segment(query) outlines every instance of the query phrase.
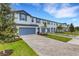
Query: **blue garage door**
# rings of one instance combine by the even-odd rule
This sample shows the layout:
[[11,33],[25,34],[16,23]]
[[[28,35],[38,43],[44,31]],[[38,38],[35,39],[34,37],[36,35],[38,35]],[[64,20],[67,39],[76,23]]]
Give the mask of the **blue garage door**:
[[42,33],[45,33],[45,28],[41,28]]
[[35,28],[19,28],[19,35],[24,35],[35,34],[36,30]]

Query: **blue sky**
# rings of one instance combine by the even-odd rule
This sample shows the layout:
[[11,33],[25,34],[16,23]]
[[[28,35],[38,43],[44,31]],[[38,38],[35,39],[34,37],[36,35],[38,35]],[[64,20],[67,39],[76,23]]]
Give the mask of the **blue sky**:
[[79,26],[79,3],[15,3],[10,6],[15,10],[24,10],[33,16],[45,19],[54,21],[58,22],[65,23],[69,24],[72,23],[76,26]]

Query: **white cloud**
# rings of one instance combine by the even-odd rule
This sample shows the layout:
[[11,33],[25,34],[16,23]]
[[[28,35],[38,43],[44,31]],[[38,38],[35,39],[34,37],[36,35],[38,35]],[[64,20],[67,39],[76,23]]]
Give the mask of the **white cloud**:
[[[70,4],[63,4],[59,5],[55,4],[47,4],[46,6],[45,4],[44,11],[45,11],[53,16],[55,16],[57,18],[62,18],[69,17],[73,17],[77,16],[77,13],[75,12],[78,8],[79,10],[79,6],[76,6],[70,7]],[[61,6],[61,8],[59,9],[57,9],[57,6]]]
[[73,22],[77,21],[77,19],[72,19]]
[[13,3],[14,5],[18,6],[22,5],[19,3]]
[[66,7],[64,8],[63,8],[57,11],[57,13],[55,14],[57,18],[70,17],[76,17],[77,15],[78,14],[74,12],[79,8],[79,7]]
[[67,7],[71,6],[70,5],[69,3],[62,3],[62,7],[61,5],[62,8]]
[[32,3],[32,5],[37,7],[40,6],[40,3]]
[[[44,5],[44,11],[52,15],[55,15],[57,10],[56,10],[56,7],[54,7],[56,5],[55,3],[54,4],[46,4]],[[54,8],[53,7],[54,7]]]

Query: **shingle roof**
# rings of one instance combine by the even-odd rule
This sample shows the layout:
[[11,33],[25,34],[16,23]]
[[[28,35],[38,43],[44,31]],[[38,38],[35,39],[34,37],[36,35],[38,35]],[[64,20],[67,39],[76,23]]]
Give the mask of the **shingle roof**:
[[65,23],[61,23],[49,20],[37,17],[35,17],[26,12],[27,11],[21,10],[17,10],[12,12],[16,12],[21,13],[22,12],[34,18],[36,18],[40,20],[52,22],[59,24],[64,24],[68,25]]

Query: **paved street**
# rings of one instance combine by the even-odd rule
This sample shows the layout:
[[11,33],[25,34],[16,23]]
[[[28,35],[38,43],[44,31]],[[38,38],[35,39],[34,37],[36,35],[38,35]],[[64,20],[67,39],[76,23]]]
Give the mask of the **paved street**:
[[28,43],[28,44],[38,55],[43,56],[79,56],[79,45],[78,45],[67,43],[62,42],[52,39],[41,36],[37,35],[24,35],[26,36],[21,36],[26,43]]

